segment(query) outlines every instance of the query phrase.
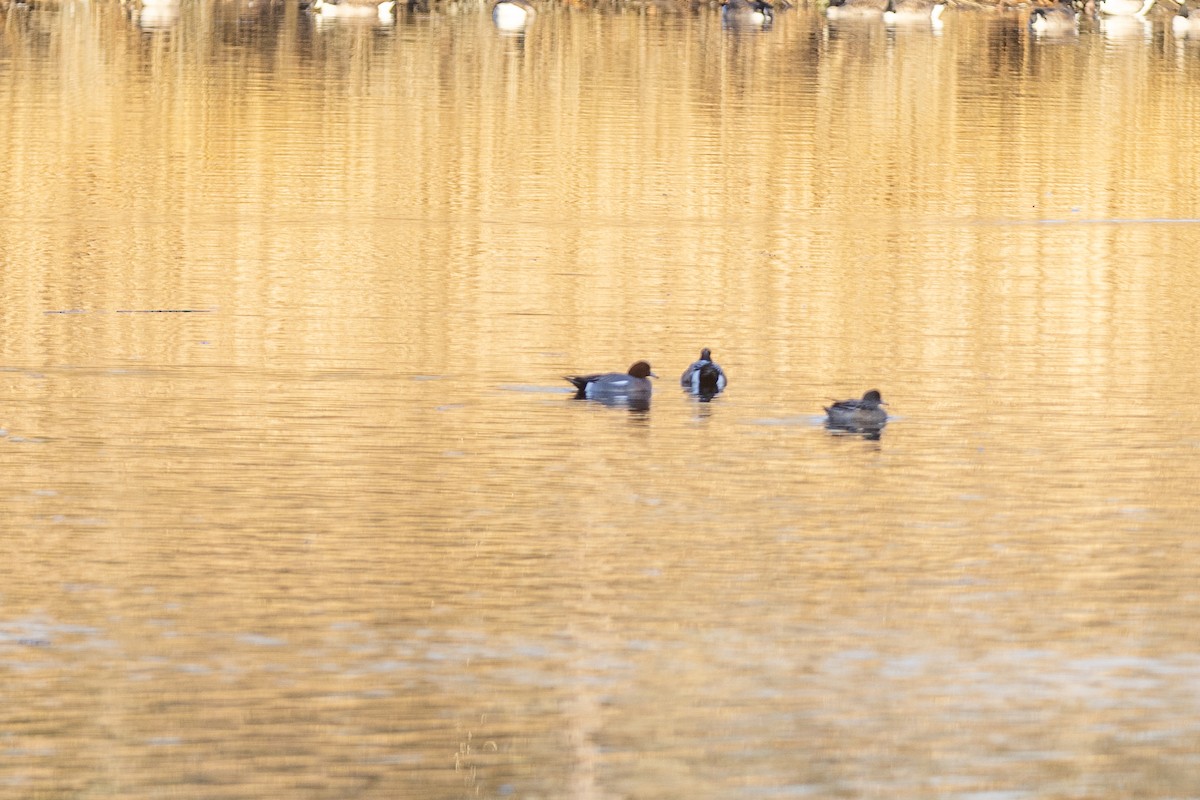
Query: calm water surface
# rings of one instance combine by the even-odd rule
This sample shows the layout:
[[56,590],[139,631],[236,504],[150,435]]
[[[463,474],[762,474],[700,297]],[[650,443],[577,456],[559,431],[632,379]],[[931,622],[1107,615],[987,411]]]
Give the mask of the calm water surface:
[[[764,33],[722,30],[719,15],[546,9],[524,36],[500,35],[479,5],[401,12],[391,24],[315,20],[293,7],[206,1],[142,10],[70,0],[6,8],[0,19],[0,668],[0,798],[94,798],[1175,798],[1200,796],[1200,411],[1194,402],[1200,353],[1200,42],[1174,37],[1164,16],[1131,24],[1084,22],[1077,38],[1031,39],[1020,16],[950,11],[941,30],[827,23],[813,9],[795,8]],[[642,357],[662,376],[647,412],[572,401],[563,374],[624,368]],[[880,388],[894,417],[879,439],[832,435],[821,426],[823,402]],[[705,345],[729,372],[730,388],[709,404],[682,394],[676,377]]]

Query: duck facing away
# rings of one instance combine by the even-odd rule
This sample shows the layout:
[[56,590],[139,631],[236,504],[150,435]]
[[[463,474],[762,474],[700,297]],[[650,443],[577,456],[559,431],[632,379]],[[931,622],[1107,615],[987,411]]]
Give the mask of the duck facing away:
[[350,0],[316,0],[309,7],[310,11],[325,17],[354,18],[364,19],[373,17],[383,20],[391,20],[397,0],[384,0],[384,2],[354,2]]
[[838,401],[825,408],[828,417],[827,425],[832,428],[855,431],[878,430],[886,424],[888,416],[882,406],[886,404],[882,401],[880,391],[870,390],[863,395],[861,399]]
[[577,399],[591,399],[605,401],[648,401],[652,391],[652,386],[649,378],[658,376],[652,372],[649,362],[639,361],[633,364],[626,373],[608,373],[564,377],[577,388]]
[[523,30],[532,20],[536,14],[536,9],[529,0],[496,0],[492,6],[492,17],[494,25],[500,30],[513,31]]
[[709,398],[722,391],[727,384],[727,379],[722,368],[711,359],[711,352],[709,348],[703,348],[700,355],[700,359],[688,366],[682,374],[680,380],[681,385],[692,393]]
[[1069,2],[1062,2],[1054,6],[1035,8],[1031,13],[1029,19],[1029,28],[1037,34],[1060,34],[1077,33],[1078,19],[1076,11]]
[[945,10],[947,3],[934,0],[888,0],[883,13],[884,22],[888,24],[923,23],[941,24],[941,16]]
[[772,24],[774,17],[774,7],[764,0],[725,0],[722,6],[722,20],[725,25],[735,27],[753,27],[766,28]]

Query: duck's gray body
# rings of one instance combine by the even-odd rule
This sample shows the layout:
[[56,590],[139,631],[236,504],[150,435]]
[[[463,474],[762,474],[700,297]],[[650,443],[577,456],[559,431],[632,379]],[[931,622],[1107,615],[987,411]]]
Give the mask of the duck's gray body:
[[577,388],[577,397],[583,399],[609,400],[630,399],[648,399],[652,392],[650,377],[657,377],[651,370],[650,365],[644,361],[638,361],[625,373],[606,373],[578,376],[564,376]]
[[332,2],[325,0],[316,0],[309,7],[310,12],[326,17],[355,18],[370,18],[374,17],[385,21],[391,19],[397,0],[383,0],[383,2],[358,2],[354,0],[344,0]]
[[876,389],[865,393],[861,399],[853,399],[836,402],[825,408],[828,417],[827,424],[832,427],[850,430],[858,430],[877,429],[886,424],[888,418],[880,394]]

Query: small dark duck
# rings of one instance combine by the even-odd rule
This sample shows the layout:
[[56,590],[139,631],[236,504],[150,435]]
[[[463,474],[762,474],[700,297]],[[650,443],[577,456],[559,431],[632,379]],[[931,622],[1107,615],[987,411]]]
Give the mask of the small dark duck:
[[828,418],[827,423],[828,427],[851,431],[859,431],[878,430],[886,424],[888,417],[882,406],[886,404],[882,401],[880,391],[870,390],[863,395],[861,399],[853,399],[838,401],[825,408]]

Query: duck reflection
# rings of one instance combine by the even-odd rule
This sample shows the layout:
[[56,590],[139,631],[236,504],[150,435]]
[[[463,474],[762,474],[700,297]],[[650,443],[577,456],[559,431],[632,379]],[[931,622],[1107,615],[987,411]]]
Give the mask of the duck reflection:
[[599,404],[606,407],[625,409],[638,416],[646,414],[650,408],[651,398],[647,396],[615,397],[587,397],[581,392],[577,392],[574,396],[574,400],[581,400]]
[[826,15],[830,20],[865,19],[881,19],[888,5],[887,0],[831,0],[826,8]]
[[1113,40],[1151,40],[1153,32],[1153,25],[1144,17],[1133,15],[1124,15],[1122,16],[1102,16],[1099,21],[1099,27],[1105,38]]
[[396,0],[384,0],[380,3],[373,0],[316,0],[306,7],[310,13],[321,19],[358,20],[385,23],[393,22]]
[[852,428],[835,426],[827,423],[826,428],[831,435],[838,436],[856,436],[868,441],[880,441],[882,436],[883,426],[875,427]]

